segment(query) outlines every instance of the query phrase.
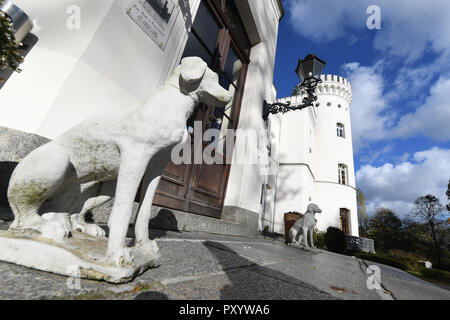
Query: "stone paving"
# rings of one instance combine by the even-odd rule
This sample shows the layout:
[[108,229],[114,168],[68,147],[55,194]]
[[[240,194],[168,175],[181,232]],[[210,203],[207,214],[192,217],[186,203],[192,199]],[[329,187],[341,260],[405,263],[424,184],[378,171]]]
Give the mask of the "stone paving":
[[313,299],[367,299],[371,300],[388,299],[412,299],[417,298],[450,299],[449,291],[442,289],[411,276],[399,270],[383,266],[382,290],[368,290],[367,285],[366,263],[356,258],[335,254],[320,250],[306,251],[298,247],[287,246],[281,241],[259,237],[249,238],[190,233],[169,232],[153,230],[152,234],[156,236],[162,258],[160,267],[149,270],[129,283],[117,285],[96,281],[82,279],[78,282],[66,277],[34,270],[11,264],[0,262],[0,299],[135,299],[140,300],[191,299],[252,299],[263,300],[267,299],[284,300]]

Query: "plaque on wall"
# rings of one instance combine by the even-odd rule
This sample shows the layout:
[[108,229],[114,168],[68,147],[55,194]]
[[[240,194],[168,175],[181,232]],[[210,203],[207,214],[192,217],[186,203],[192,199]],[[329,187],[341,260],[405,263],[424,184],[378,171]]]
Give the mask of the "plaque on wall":
[[173,0],[133,0],[127,10],[127,14],[162,50],[164,50],[173,27],[179,11],[177,6],[174,4]]

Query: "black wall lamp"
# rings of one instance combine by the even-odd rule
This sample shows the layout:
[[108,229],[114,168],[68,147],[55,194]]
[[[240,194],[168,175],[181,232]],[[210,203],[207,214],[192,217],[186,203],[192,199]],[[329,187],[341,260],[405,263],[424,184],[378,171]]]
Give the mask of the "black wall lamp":
[[297,69],[295,70],[301,82],[297,89],[304,88],[307,94],[307,96],[303,98],[302,104],[297,106],[290,106],[291,102],[283,103],[276,102],[278,103],[269,104],[264,99],[263,112],[263,119],[267,120],[269,114],[275,114],[280,112],[284,113],[289,111],[300,110],[313,105],[317,98],[315,94],[315,90],[318,84],[322,82],[320,76],[324,67],[326,62],[317,57],[316,55],[308,54],[303,60],[299,59]]

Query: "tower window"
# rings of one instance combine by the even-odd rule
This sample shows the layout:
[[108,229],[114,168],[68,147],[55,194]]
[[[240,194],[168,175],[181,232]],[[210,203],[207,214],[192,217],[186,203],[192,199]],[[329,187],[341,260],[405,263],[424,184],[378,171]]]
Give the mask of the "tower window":
[[343,184],[344,185],[348,184],[348,173],[347,166],[344,164],[339,164],[338,167],[338,180],[339,184]]
[[345,138],[345,128],[343,124],[341,123],[337,123],[337,136],[340,137]]

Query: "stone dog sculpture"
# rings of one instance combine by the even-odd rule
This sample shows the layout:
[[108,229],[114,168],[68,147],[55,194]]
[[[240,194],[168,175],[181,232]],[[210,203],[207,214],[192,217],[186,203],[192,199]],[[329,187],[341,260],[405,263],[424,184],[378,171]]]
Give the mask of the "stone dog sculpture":
[[[119,267],[134,266],[132,250],[124,244],[132,213],[133,203],[140,183],[145,173],[144,182],[146,190],[142,197],[135,226],[136,241],[134,246],[157,252],[158,248],[155,242],[149,239],[148,230],[152,201],[162,173],[170,159],[172,147],[187,140],[186,122],[199,103],[215,106],[223,106],[229,103],[232,98],[230,93],[219,85],[218,75],[211,70],[203,60],[197,57],[188,57],[183,59],[170,78],[163,86],[156,89],[144,103],[134,110],[119,114],[108,114],[92,117],[82,122],[47,144],[33,151],[19,163],[11,178],[8,190],[8,198],[15,217],[10,230],[22,231],[31,229],[39,232],[41,236],[62,244],[73,230],[84,232],[94,236],[105,236],[104,231],[96,225],[85,222],[85,213],[115,196],[113,207],[108,221],[109,233],[105,260]],[[109,181],[117,181],[108,193],[100,194],[97,185]],[[52,208],[52,212],[45,211],[45,207]],[[54,210],[58,205],[63,208]]]
[[316,221],[315,216],[316,213],[321,213],[322,211],[316,204],[311,203],[307,206],[307,210],[304,215],[301,216],[290,229],[288,234],[293,243],[294,242],[301,244],[303,241],[305,248],[309,249],[310,247],[308,243],[308,240],[307,236],[309,231],[311,246],[313,248],[315,248],[313,240],[313,231],[316,225]]

